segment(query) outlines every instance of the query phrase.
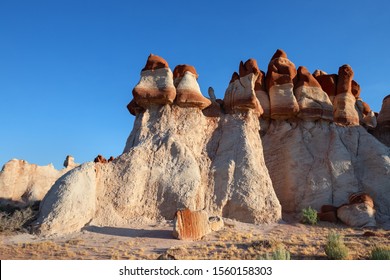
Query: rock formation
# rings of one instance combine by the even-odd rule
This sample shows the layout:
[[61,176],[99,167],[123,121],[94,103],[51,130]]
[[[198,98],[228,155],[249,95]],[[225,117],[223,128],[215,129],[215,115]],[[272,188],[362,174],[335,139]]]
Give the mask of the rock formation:
[[[133,99],[128,106],[130,112],[136,116],[132,132],[128,138],[122,155],[109,162],[86,163],[74,169],[56,182],[43,200],[37,226],[43,234],[71,232],[79,230],[86,223],[98,226],[118,226],[135,222],[149,222],[164,219],[173,220],[177,209],[187,209],[192,213],[203,209],[209,216],[220,216],[244,222],[260,224],[276,222],[281,219],[282,210],[285,215],[299,215],[302,209],[310,206],[319,211],[323,205],[339,205],[348,204],[351,193],[366,192],[375,202],[375,219],[379,224],[390,223],[390,148],[380,143],[359,124],[358,103],[360,92],[353,79],[353,72],[350,66],[341,66],[338,75],[331,75],[318,71],[312,75],[303,67],[298,68],[298,76],[294,65],[282,50],[278,50],[270,61],[265,82],[254,58],[240,63],[239,74],[235,72],[221,101],[210,90],[210,100],[201,95],[194,68],[187,66],[176,67],[173,75],[164,59],[151,55],[141,73],[140,81],[133,90]],[[326,219],[333,220],[344,215],[333,209],[322,209]],[[387,102],[382,109],[383,117],[378,119],[378,126],[387,124]],[[372,112],[362,103],[362,120]],[[266,109],[269,96],[269,116],[263,114],[262,102]],[[361,215],[353,209],[339,210],[354,215]]]
[[283,120],[292,118],[296,116],[299,110],[299,107],[293,91],[295,78],[297,73],[295,66],[287,57],[286,53],[281,50],[277,50],[269,63],[266,78],[266,83],[270,98],[271,116],[272,119],[276,119]]
[[165,60],[158,56],[151,54],[148,58],[147,62],[145,66],[141,72],[141,78],[139,82],[133,90],[133,94],[135,102],[141,107],[146,109],[151,105],[156,104],[161,105],[168,104],[172,104],[176,96],[176,90],[173,83],[173,74]]
[[349,204],[340,206],[337,210],[337,215],[340,220],[344,223],[350,226],[355,227],[372,227],[376,226],[375,212],[374,207],[374,203],[372,199],[368,194],[364,193],[360,193],[358,194],[354,194],[350,196],[349,200]]
[[377,119],[377,126],[373,131],[373,135],[380,141],[384,144],[390,147],[390,95],[387,95],[383,100],[382,106]]
[[[206,112],[210,109],[200,110],[204,106],[184,107],[168,104],[145,103],[144,99],[138,104],[137,91],[141,81],[133,91],[134,99],[137,104],[144,107],[146,111],[138,113],[131,133],[127,141],[123,154],[114,161],[104,164],[99,162],[95,163],[96,175],[95,184],[90,177],[84,190],[95,194],[95,211],[85,211],[82,220],[97,225],[117,225],[126,224],[130,221],[148,222],[163,219],[172,219],[177,209],[187,208],[193,211],[204,209],[211,216],[217,215],[252,223],[268,223],[278,221],[281,217],[281,208],[274,191],[265,165],[259,131],[259,114],[254,89],[254,84],[258,71],[254,62],[250,61],[241,65],[238,88],[240,94],[230,102],[225,102],[231,109],[228,114],[223,114],[217,99],[214,116],[208,117]],[[65,230],[53,225],[67,222],[69,217],[53,208],[77,196],[68,194],[76,190],[77,179],[86,181],[84,173],[94,174],[90,167],[83,165],[72,173],[73,178],[60,181],[44,200],[38,225],[42,234],[61,233]],[[80,229],[81,223],[68,223],[68,231],[76,231]],[[92,201],[85,201],[88,209],[93,209]],[[56,206],[48,203],[55,200],[60,202]],[[165,77],[165,84],[175,84],[171,81]],[[150,83],[151,91],[155,90],[155,84]],[[177,82],[177,92],[181,82]],[[62,198],[66,192],[68,198]],[[160,95],[166,94],[161,90]],[[156,93],[155,98],[160,101]]]
[[16,203],[29,204],[33,202],[42,200],[55,181],[67,172],[77,166],[79,165],[74,162],[74,158],[71,156],[67,156],[64,162],[64,169],[58,170],[51,164],[44,166],[39,166],[35,164],[31,164],[24,160],[19,160],[15,159],[11,160],[4,165],[0,174],[0,204],[5,203]]
[[334,99],[337,93],[337,86],[338,78],[337,74],[330,74],[330,75],[325,72],[320,70],[317,70],[312,74],[319,83],[324,91],[326,92],[329,97],[329,98],[333,105],[333,103]]
[[211,101],[203,96],[200,90],[200,88],[197,82],[198,74],[193,66],[185,65],[179,65],[174,68],[173,76],[177,94],[176,99],[176,104],[181,107],[197,107],[203,109],[211,105]]
[[321,119],[329,121],[333,121],[333,107],[331,102],[327,94],[322,90],[321,86],[318,82],[304,66],[300,66],[297,71],[297,80],[295,84],[294,93],[297,100],[299,106],[299,110],[298,117],[305,120],[313,120],[313,121]]
[[233,73],[231,80],[227,89],[226,90],[223,102],[225,111],[227,113],[235,113],[245,111],[249,109],[253,109],[255,113],[259,116],[264,112],[256,96],[255,91],[255,82],[260,72],[258,68],[256,60],[250,59],[245,62],[245,65],[241,60],[239,68],[239,74],[236,72]]
[[339,68],[338,77],[337,90],[337,94],[334,99],[333,103],[334,107],[334,121],[339,124],[344,125],[359,125],[359,118],[357,110],[355,108],[356,98],[359,94],[359,92],[356,88],[356,82],[354,90],[353,89],[352,79],[354,74],[352,68],[348,65],[344,65]]

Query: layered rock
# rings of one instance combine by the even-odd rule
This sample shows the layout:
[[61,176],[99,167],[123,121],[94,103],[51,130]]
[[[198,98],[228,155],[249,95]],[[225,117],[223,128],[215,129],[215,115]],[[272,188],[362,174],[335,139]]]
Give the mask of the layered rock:
[[[258,111],[247,102],[232,102],[232,113],[225,115],[221,112],[212,116],[207,116],[208,108],[203,111],[198,107],[179,107],[174,104],[170,105],[149,104],[144,112],[138,113],[131,133],[127,141],[123,154],[110,163],[95,163],[96,175],[96,183],[87,186],[90,191],[95,190],[94,198],[96,211],[81,213],[83,221],[88,220],[91,225],[121,225],[136,221],[145,223],[162,219],[172,220],[177,209],[186,208],[192,211],[205,210],[212,215],[222,216],[252,223],[271,223],[281,218],[281,208],[274,191],[264,161],[259,131]],[[58,189],[65,189],[61,192],[51,192],[44,201],[46,213],[52,212],[69,198],[59,197],[63,193],[76,192],[75,182],[70,186],[64,183]],[[254,93],[255,71],[250,67],[251,63],[245,63],[242,70],[241,85],[244,94],[251,95],[250,99],[235,99],[238,100],[257,100]],[[63,223],[70,223],[70,217],[62,215],[45,215],[46,218],[40,218],[40,226],[46,234],[55,232],[57,227],[45,225]],[[47,204],[54,199],[58,204]],[[79,197],[80,201],[87,198]],[[217,99],[214,103],[220,105]],[[80,228],[81,223],[76,226]]]
[[358,113],[360,125],[361,125],[367,128],[374,128],[377,126],[377,122],[375,114],[371,109],[370,106],[359,97],[356,100],[356,108]]
[[383,101],[382,106],[377,119],[377,126],[373,132],[373,135],[380,141],[384,144],[390,147],[390,94],[383,99]]
[[281,50],[277,50],[270,62],[268,66],[268,71],[266,77],[266,83],[270,99],[271,117],[273,119],[283,120],[292,118],[296,116],[299,110],[299,107],[293,92],[294,82],[297,72],[295,66],[287,57],[286,53]]
[[209,218],[207,212],[202,210],[198,211],[192,211],[188,209],[182,209],[184,210],[179,210],[175,213],[173,235],[174,237],[181,240],[191,240],[189,241],[199,240],[203,237],[208,234],[212,231],[209,222]]
[[147,109],[150,105],[154,105],[156,104],[161,105],[168,104],[172,104],[176,96],[176,90],[173,83],[173,74],[169,67],[167,62],[162,58],[158,56],[151,54],[148,58],[147,62],[145,66],[141,72],[141,77],[139,82],[133,90],[133,94],[135,102],[140,106]]
[[297,80],[295,84],[294,93],[297,100],[299,106],[299,110],[298,117],[305,120],[313,120],[313,121],[321,119],[329,121],[333,121],[333,107],[331,102],[328,96],[322,89],[319,83],[304,66],[299,66],[297,73]]
[[0,203],[17,202],[25,204],[29,204],[33,202],[42,200],[55,181],[67,172],[77,166],[79,165],[74,162],[74,158],[68,155],[64,162],[65,169],[56,170],[52,164],[45,166],[39,166],[35,164],[31,164],[24,160],[19,160],[15,159],[11,160],[4,165],[0,174]]
[[340,206],[337,210],[337,216],[341,221],[349,226],[356,227],[372,227],[376,226],[375,212],[373,199],[366,193],[359,193],[353,194],[349,197],[349,204],[344,205]]
[[268,119],[271,117],[270,104],[269,96],[266,90],[265,77],[265,73],[262,71],[260,71],[258,77],[255,82],[255,86],[254,87],[256,96],[259,101],[263,111],[262,117]]
[[198,75],[194,67],[187,65],[179,65],[175,67],[173,74],[174,83],[177,93],[175,102],[178,106],[183,107],[197,107],[203,109],[211,105],[211,101],[203,96],[197,81]]
[[328,74],[325,72],[320,70],[316,70],[313,74],[314,78],[318,81],[321,86],[321,87],[327,94],[332,104],[337,93],[337,86],[338,78],[337,74]]
[[353,76],[354,74],[352,68],[348,65],[344,65],[339,68],[338,77],[337,90],[337,94],[335,98],[333,103],[334,107],[334,121],[341,125],[354,126],[359,125],[359,118],[357,110],[355,108],[356,97],[353,94],[357,95],[356,84],[354,91],[352,85]]
[[227,88],[225,94],[223,101],[225,112],[228,113],[244,112],[252,109],[259,116],[264,112],[256,96],[255,91],[255,82],[260,72],[258,68],[256,60],[250,59],[245,62],[245,65],[241,60],[239,68],[239,74],[234,72]]
[[333,123],[321,122],[300,122],[293,124],[286,122],[273,122],[262,140],[264,148],[264,156],[273,184],[276,193],[282,206],[284,213],[299,214],[301,210],[310,206],[319,211],[322,205],[341,205],[347,203],[350,194],[363,191],[370,195],[376,203],[376,217],[381,224],[390,219],[390,183],[388,179],[390,175],[390,149],[380,144],[362,126],[342,127]]

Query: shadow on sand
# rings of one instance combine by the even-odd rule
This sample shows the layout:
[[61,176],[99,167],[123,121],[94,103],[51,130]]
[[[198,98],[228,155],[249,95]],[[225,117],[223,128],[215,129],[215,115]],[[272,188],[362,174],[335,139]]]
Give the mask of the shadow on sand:
[[175,238],[172,235],[172,231],[168,230],[161,230],[139,229],[124,228],[112,227],[105,227],[91,226],[87,226],[82,229],[91,232],[100,234],[109,235],[128,237],[143,237],[147,238],[166,239],[171,239]]

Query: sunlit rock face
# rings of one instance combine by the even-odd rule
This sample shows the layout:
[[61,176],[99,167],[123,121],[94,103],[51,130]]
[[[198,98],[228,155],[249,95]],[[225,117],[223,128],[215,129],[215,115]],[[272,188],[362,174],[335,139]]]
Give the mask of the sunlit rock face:
[[313,121],[322,119],[329,121],[333,121],[333,107],[331,102],[328,96],[322,89],[319,83],[304,66],[300,66],[297,71],[297,77],[295,85],[294,92],[296,98],[299,106],[299,110],[298,117],[304,120],[311,120]]
[[[371,213],[379,225],[390,221],[390,149],[367,132],[370,123],[366,118],[373,113],[361,100],[360,87],[353,80],[353,69],[347,65],[341,66],[337,76],[317,71],[312,76],[305,67],[296,68],[283,51],[278,50],[270,61],[266,79],[253,58],[241,63],[227,86],[223,100],[216,98],[212,88],[209,89],[210,100],[200,93],[195,67],[180,64],[171,73],[165,60],[156,56],[150,57],[133,92],[133,99],[127,107],[136,117],[122,155],[108,162],[87,163],[67,174],[55,183],[43,201],[37,227],[45,234],[78,231],[87,220],[90,225],[105,226],[118,226],[131,223],[149,223],[165,219],[172,220],[179,209],[187,209],[192,212],[203,210],[209,216],[219,216],[249,223],[261,224],[279,221],[283,215],[299,216],[302,209],[310,206],[319,211],[323,205],[348,205],[350,194],[365,192],[374,200],[374,208],[364,213]],[[378,118],[378,127],[387,125],[387,99]],[[348,221],[361,214],[352,209],[343,209]],[[338,208],[332,210],[322,217],[331,220],[337,219]],[[83,211],[75,211],[81,202]]]
[[72,156],[67,156],[64,162],[64,168],[60,170],[55,169],[53,165],[41,166],[35,164],[31,164],[24,160],[13,159],[6,163],[0,172],[0,204],[15,203],[22,204],[28,204],[42,200],[50,188],[58,178],[78,165]]
[[295,66],[287,57],[286,53],[282,50],[277,50],[271,59],[268,66],[268,71],[266,77],[266,83],[270,99],[271,117],[272,119],[283,120],[294,118],[299,112],[299,106],[295,97],[293,89],[294,89],[294,82],[297,72]]
[[387,146],[390,147],[390,94],[383,99],[383,101],[382,106],[377,118],[377,126],[373,131],[373,135],[381,142]]

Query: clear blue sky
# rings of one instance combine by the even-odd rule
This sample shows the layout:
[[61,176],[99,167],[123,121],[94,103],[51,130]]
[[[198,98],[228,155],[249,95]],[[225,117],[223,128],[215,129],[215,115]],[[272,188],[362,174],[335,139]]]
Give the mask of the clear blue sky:
[[150,52],[166,58],[172,70],[178,64],[193,64],[199,73],[199,83],[203,94],[207,96],[207,87],[213,86],[218,97],[222,98],[233,71],[237,71],[240,60],[256,58],[260,68],[265,71],[269,60],[277,48],[284,49],[296,66],[305,65],[311,72],[319,68],[329,73],[337,73],[339,66],[346,63],[351,65],[355,72],[355,79],[362,87],[362,98],[369,103],[374,111],[379,111],[383,97],[390,93],[390,1],[332,1],[112,1],[55,0],[39,1],[0,0],[0,166],[12,158],[24,159],[29,162],[44,165],[51,163],[60,169],[66,154],[72,154],[79,163],[92,160],[99,153],[107,157],[121,154],[134,120],[125,107],[132,97],[131,91],[138,81],[140,72]]

